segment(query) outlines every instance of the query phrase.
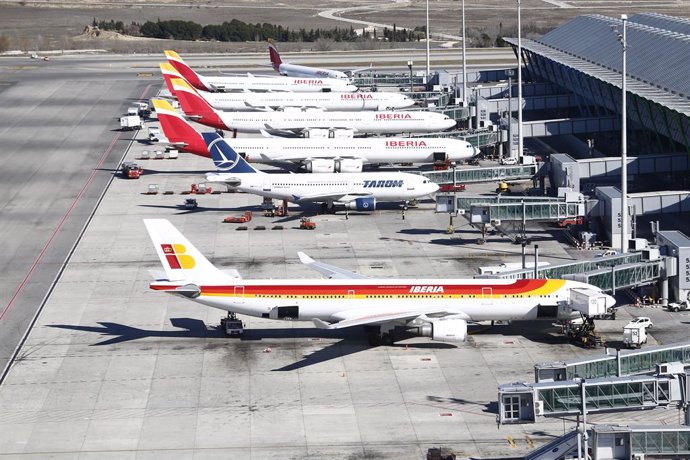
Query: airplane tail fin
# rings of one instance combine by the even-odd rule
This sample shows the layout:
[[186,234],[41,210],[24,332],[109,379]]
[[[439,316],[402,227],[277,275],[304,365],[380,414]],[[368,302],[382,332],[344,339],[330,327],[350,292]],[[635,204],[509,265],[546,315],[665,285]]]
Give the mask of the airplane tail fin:
[[157,114],[162,129],[165,136],[171,144],[178,146],[182,151],[205,157],[210,158],[209,152],[205,142],[201,135],[174,109],[168,101],[161,99],[153,99],[152,101]]
[[176,78],[183,79],[182,75],[168,62],[164,63],[160,63],[159,66],[167,88],[172,95],[176,97],[175,91],[171,82],[172,78]]
[[[172,282],[193,283],[199,285],[206,285],[215,283],[230,282],[232,278],[215,267],[198,251],[194,245],[190,242],[167,219],[144,219],[144,223],[164,269],[168,280]],[[179,291],[184,294],[187,291]]]
[[202,81],[202,77],[200,76],[189,67],[175,51],[169,50],[164,50],[165,54],[168,61],[182,76],[185,79],[195,87],[202,90],[209,91],[213,90]]
[[272,66],[277,72],[279,72],[279,68],[282,63],[282,60],[273,40],[269,38],[268,43],[268,49]]
[[201,133],[206,143],[212,159],[219,173],[261,173],[248,163],[222,138],[216,133]]
[[171,82],[181,107],[185,114],[196,121],[205,125],[220,129],[229,130],[217,113],[210,105],[188,82],[183,79],[177,78],[172,78]]

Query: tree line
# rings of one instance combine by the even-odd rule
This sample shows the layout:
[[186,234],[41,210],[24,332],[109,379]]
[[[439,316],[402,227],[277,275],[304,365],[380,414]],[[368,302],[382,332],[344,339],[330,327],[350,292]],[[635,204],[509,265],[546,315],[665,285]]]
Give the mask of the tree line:
[[[148,21],[142,24],[134,22],[126,26],[122,21],[105,21],[94,18],[92,24],[103,30],[114,31],[124,34],[153,38],[195,41],[199,40],[229,42],[264,41],[270,38],[279,42],[314,42],[318,40],[331,40],[337,42],[350,42],[371,39],[372,35],[367,31],[362,30],[361,34],[357,33],[354,28],[306,29],[291,30],[280,25],[265,23],[250,24],[236,19],[220,24],[203,26],[192,21],[175,20],[155,21]],[[423,27],[418,27],[413,30],[399,29],[394,25],[392,30],[384,28],[382,39],[389,41],[418,41],[426,35]],[[375,31],[372,38],[378,38]]]

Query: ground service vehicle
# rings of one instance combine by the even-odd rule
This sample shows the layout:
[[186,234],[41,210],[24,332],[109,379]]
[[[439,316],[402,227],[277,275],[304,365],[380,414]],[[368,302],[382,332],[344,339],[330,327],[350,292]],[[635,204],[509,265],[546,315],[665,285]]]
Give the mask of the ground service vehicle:
[[690,301],[686,300],[685,301],[679,302],[675,302],[669,303],[667,307],[669,311],[678,312],[682,310],[688,310],[690,307]]
[[639,324],[632,324],[630,323],[624,327],[623,341],[627,348],[639,348],[647,342],[646,326]]
[[121,130],[125,131],[138,130],[143,128],[143,121],[139,116],[135,114],[136,115],[127,115],[120,118],[120,124]]

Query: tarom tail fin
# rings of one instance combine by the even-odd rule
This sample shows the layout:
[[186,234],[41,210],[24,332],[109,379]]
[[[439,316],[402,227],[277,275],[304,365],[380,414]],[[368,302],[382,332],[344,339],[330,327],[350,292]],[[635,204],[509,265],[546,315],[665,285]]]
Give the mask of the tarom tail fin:
[[157,114],[163,133],[170,143],[176,146],[182,151],[209,158],[210,156],[205,142],[200,133],[181,116],[171,105],[168,101],[161,99],[153,99],[153,104]]
[[201,133],[207,145],[209,151],[219,173],[257,173],[261,172],[254,168],[248,163],[222,138],[216,133]]

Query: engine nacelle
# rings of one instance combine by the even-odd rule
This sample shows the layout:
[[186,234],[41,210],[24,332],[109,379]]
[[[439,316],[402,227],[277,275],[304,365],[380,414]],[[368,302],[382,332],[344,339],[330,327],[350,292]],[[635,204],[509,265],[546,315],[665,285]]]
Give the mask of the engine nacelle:
[[365,197],[361,198],[358,198],[353,201],[346,204],[345,207],[349,209],[354,209],[352,210],[367,212],[374,211],[376,206],[376,202],[375,198],[371,197]]
[[345,173],[357,173],[362,172],[363,168],[363,161],[360,159],[340,159],[335,161],[335,171]]
[[308,172],[315,173],[335,173],[335,161],[328,159],[313,159],[311,160],[306,160],[304,163],[305,168]]
[[439,319],[437,320],[431,321],[417,328],[419,336],[430,337],[433,341],[451,342],[457,342],[465,340],[467,333],[467,321],[460,319]]

